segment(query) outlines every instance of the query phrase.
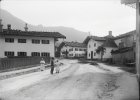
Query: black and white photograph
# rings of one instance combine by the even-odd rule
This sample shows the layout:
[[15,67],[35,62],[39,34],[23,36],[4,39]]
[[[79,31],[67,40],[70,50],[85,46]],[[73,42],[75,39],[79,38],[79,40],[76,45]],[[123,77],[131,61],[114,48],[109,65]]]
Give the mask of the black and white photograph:
[[140,68],[140,0],[0,0],[0,100],[139,100]]

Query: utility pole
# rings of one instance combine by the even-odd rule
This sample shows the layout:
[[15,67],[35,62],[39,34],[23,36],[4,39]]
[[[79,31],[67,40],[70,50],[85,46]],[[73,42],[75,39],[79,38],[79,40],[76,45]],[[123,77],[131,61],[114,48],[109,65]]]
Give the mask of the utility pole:
[[138,78],[139,80],[140,68],[140,4],[139,0],[137,0],[136,5],[136,67]]

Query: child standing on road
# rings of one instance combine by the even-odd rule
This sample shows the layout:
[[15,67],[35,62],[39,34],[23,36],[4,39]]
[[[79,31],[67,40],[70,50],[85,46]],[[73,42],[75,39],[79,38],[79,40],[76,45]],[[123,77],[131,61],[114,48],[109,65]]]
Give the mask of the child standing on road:
[[45,62],[43,58],[42,58],[40,62],[41,66],[41,70],[42,72],[45,68]]
[[53,74],[54,68],[54,58],[52,56],[51,63],[51,69],[50,73]]
[[59,61],[57,59],[56,64],[56,68],[55,69],[56,73],[59,73],[60,70],[59,65]]

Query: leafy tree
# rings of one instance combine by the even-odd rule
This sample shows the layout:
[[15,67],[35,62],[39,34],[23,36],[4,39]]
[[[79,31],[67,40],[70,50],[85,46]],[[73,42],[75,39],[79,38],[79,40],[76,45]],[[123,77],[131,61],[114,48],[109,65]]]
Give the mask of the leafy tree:
[[107,49],[102,46],[99,46],[96,50],[97,55],[98,54],[101,54],[101,61],[102,61],[104,53],[105,53],[106,50]]

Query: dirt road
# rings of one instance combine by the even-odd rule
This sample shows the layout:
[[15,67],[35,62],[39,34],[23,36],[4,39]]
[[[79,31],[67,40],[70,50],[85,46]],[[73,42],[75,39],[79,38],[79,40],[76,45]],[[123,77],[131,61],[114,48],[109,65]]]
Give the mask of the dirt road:
[[81,64],[71,60],[70,61],[64,60],[66,61],[62,61],[67,65],[62,66],[61,69],[61,73],[52,75],[49,74],[49,70],[44,71],[42,72],[38,72],[30,74],[4,80],[0,80],[0,100],[138,100],[139,96],[138,84],[136,78],[122,71],[117,72],[113,71],[104,70],[95,66],[87,64]]

